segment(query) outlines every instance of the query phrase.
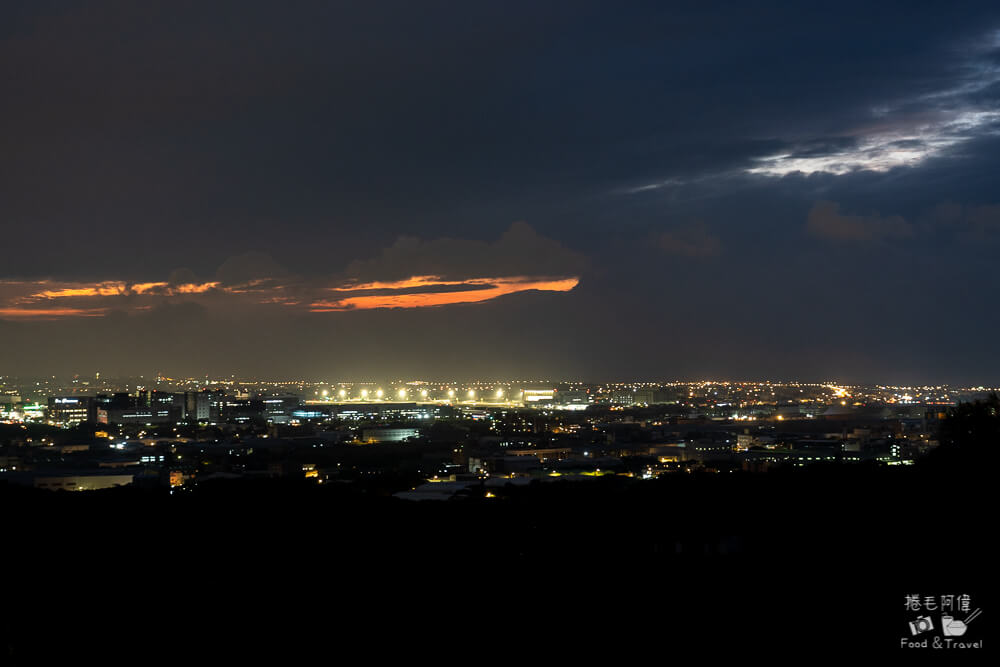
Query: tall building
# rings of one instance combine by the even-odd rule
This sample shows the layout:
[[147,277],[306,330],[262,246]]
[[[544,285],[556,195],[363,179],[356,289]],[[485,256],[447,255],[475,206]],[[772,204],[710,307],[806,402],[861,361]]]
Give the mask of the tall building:
[[48,419],[54,423],[66,426],[74,425],[84,421],[92,420],[91,408],[93,397],[49,397],[48,402]]
[[185,392],[184,396],[185,408],[185,419],[200,422],[206,422],[210,421],[210,396],[209,392],[201,391],[199,392]]

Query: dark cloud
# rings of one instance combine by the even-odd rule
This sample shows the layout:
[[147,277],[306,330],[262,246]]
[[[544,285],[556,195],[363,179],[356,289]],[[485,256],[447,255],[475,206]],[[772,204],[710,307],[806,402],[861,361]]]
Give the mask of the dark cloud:
[[256,280],[263,280],[280,279],[288,275],[288,271],[280,265],[267,253],[254,251],[231,257],[221,264],[216,273],[214,278],[224,285],[238,285],[250,283]]
[[180,268],[171,272],[167,280],[168,284],[172,286],[176,286],[186,284],[196,284],[202,281],[200,279],[192,270],[185,268]]
[[711,257],[719,255],[722,251],[720,239],[715,234],[711,233],[703,223],[695,223],[685,226],[670,230],[659,235],[657,242],[660,248],[669,254],[695,258],[702,257]]
[[982,233],[996,233],[1000,232],[1000,205],[983,206],[971,207],[966,210],[966,218],[971,226]]
[[376,258],[352,262],[344,272],[345,277],[356,282],[396,281],[419,276],[432,276],[447,280],[520,276],[578,276],[587,269],[588,260],[581,254],[565,247],[557,241],[540,236],[528,223],[515,222],[496,241],[490,242],[446,238],[427,240],[411,237],[401,237]]
[[841,213],[838,204],[826,201],[816,203],[810,211],[806,223],[808,231],[813,235],[820,238],[837,241],[873,241],[877,240],[907,238],[913,234],[912,226],[900,216],[883,217],[879,215],[846,215]]
[[985,205],[963,205],[952,202],[944,202],[923,213],[920,217],[920,227],[923,232],[938,239],[950,239],[954,242],[962,242],[980,247],[992,248],[995,243],[1000,242],[1000,205],[995,204]]

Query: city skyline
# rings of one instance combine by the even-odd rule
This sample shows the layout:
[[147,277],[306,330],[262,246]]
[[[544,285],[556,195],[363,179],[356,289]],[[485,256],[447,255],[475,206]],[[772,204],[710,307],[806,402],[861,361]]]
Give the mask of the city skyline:
[[725,377],[647,377],[633,378],[621,377],[601,378],[528,376],[524,377],[487,376],[483,377],[380,377],[369,375],[359,377],[321,376],[306,377],[227,374],[179,375],[175,377],[162,373],[113,375],[98,371],[90,374],[62,373],[38,375],[26,374],[14,374],[0,375],[0,382],[56,380],[77,383],[82,387],[100,384],[141,381],[146,384],[256,384],[273,386],[284,385],[370,385],[383,384],[387,386],[430,386],[518,385],[544,384],[549,385],[664,385],[742,385],[765,384],[780,386],[915,388],[944,388],[990,390],[1000,388],[1000,384],[962,384],[943,382],[915,383],[867,382],[845,382],[837,378]]

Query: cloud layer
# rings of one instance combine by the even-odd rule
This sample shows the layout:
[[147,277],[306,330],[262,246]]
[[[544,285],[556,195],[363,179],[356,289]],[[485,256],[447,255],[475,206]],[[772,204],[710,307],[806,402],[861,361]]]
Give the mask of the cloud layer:
[[176,270],[169,281],[139,282],[108,280],[92,283],[50,280],[0,282],[0,318],[49,320],[73,317],[100,317],[114,310],[143,311],[161,304],[184,301],[202,304],[216,311],[230,312],[235,308],[278,306],[315,313],[387,308],[419,308],[481,302],[524,291],[570,292],[579,282],[579,273],[586,265],[585,258],[550,239],[542,238],[526,223],[515,223],[494,243],[452,239],[426,241],[404,237],[372,260],[351,263],[341,275],[309,277],[291,274],[263,253],[255,252],[230,258],[216,271],[215,280],[200,282],[176,282],[194,276],[189,270]]
[[810,211],[807,220],[807,230],[816,237],[837,241],[871,241],[885,239],[897,239],[909,237],[913,234],[912,226],[899,216],[884,217],[877,215],[846,215],[841,213],[838,204],[826,201],[816,203]]
[[710,232],[703,223],[697,223],[664,232],[657,239],[659,246],[667,253],[681,256],[698,258],[713,257],[721,253],[721,242],[717,235]]

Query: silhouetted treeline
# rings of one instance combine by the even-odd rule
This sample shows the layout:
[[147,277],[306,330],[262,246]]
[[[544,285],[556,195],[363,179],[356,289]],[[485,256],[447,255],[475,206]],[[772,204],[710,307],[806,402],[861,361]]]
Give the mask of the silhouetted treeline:
[[997,454],[1000,449],[1000,397],[994,391],[986,399],[961,403],[948,411],[946,418],[941,421],[939,436],[940,445],[924,461],[925,465],[936,467],[955,467],[964,468],[996,465]]

